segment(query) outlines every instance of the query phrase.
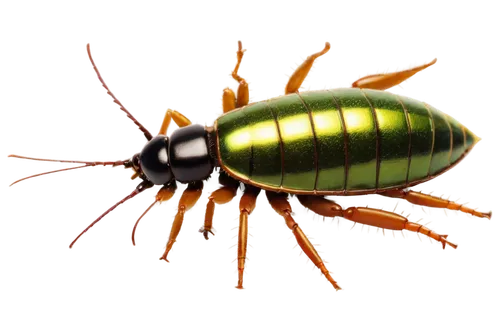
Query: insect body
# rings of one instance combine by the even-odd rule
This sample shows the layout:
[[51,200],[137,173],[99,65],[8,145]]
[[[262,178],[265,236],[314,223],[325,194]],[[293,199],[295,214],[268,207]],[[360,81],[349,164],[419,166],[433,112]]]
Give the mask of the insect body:
[[349,88],[291,94],[248,106],[222,116],[216,121],[219,156],[223,168],[232,176],[242,181],[270,190],[301,194],[316,194],[337,195],[384,192],[392,188],[403,188],[417,184],[445,171],[458,162],[478,140],[475,135],[455,120],[426,104],[404,97],[377,90]]
[[[329,50],[328,42],[322,51],[309,56],[290,78],[283,96],[249,105],[248,83],[237,74],[244,52],[240,42],[237,54],[238,62],[231,76],[239,83],[237,95],[228,87],[223,94],[223,115],[216,120],[213,126],[205,127],[193,124],[179,112],[168,109],[158,135],[154,137],[133,117],[108,89],[95,65],[87,45],[89,56],[100,81],[114,100],[142,131],[148,140],[141,152],[126,160],[110,162],[56,161],[85,164],[77,167],[51,171],[55,172],[97,165],[121,165],[134,171],[133,178],[140,177],[142,181],[133,192],[110,208],[90,225],[71,243],[70,247],[89,229],[103,217],[123,202],[156,185],[162,186],[153,202],[135,224],[132,235],[133,243],[137,224],[155,203],[169,200],[174,194],[178,183],[188,184],[181,197],[164,254],[159,258],[166,260],[179,233],[186,212],[195,205],[201,195],[204,181],[218,168],[221,187],[209,196],[204,225],[200,230],[207,239],[212,230],[212,221],[216,204],[226,204],[236,196],[241,182],[245,185],[239,205],[240,212],[238,246],[238,288],[242,288],[247,246],[248,216],[254,211],[257,195],[264,189],[269,202],[275,211],[282,216],[302,249],[336,289],[341,289],[328,271],[319,255],[292,216],[292,209],[287,200],[288,194],[296,194],[301,204],[320,215],[330,217],[341,217],[355,222],[393,230],[408,230],[423,234],[445,245],[457,246],[447,240],[447,235],[441,235],[398,214],[370,208],[352,207],[345,209],[333,201],[326,199],[325,195],[354,195],[374,193],[406,200],[417,205],[458,210],[480,217],[490,218],[492,213],[482,213],[451,201],[412,191],[406,188],[430,179],[446,171],[460,161],[479,140],[472,132],[451,117],[422,102],[382,91],[398,84],[435,62],[401,72],[367,76],[355,82],[352,88],[303,92],[297,92],[314,61]],[[166,133],[172,118],[179,127],[169,138]],[[10,155],[17,158],[35,159],[16,155]]]

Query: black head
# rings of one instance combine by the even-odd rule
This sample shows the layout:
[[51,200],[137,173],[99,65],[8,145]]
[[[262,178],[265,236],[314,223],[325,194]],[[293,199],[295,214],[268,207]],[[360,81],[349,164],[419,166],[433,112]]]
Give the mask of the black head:
[[144,147],[139,154],[134,155],[129,163],[141,178],[148,180],[156,185],[168,184],[173,180],[183,183],[188,183],[194,181],[207,179],[213,170],[214,164],[212,157],[210,155],[208,134],[205,128],[200,125],[190,125],[173,131],[170,139],[164,135],[159,135],[150,140]]
[[135,155],[132,159],[132,163],[134,164],[134,168],[139,170],[139,175],[144,175],[146,179],[157,185],[160,185],[170,183],[174,177],[171,170],[168,153],[169,141],[169,137],[162,135],[158,135],[152,139],[145,145],[140,154]]

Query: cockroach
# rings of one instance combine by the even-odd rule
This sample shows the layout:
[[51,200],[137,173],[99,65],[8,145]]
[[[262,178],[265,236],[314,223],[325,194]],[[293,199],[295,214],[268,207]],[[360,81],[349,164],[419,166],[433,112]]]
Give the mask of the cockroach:
[[[167,110],[158,134],[154,136],[129,112],[107,87],[94,62],[88,44],[87,53],[99,80],[112,98],[143,133],[148,141],[141,152],[128,159],[110,162],[91,162],[41,159],[14,155],[9,157],[46,161],[83,164],[79,166],[34,175],[17,181],[56,172],[99,165],[123,166],[134,171],[133,178],[142,179],[135,190],[103,213],[75,238],[70,247],[88,230],[119,205],[155,185],[161,185],[154,201],[136,222],[132,234],[133,244],[137,224],[155,203],[169,200],[174,194],[178,183],[187,184],[178,204],[178,208],[162,258],[166,261],[181,228],[186,212],[196,204],[202,193],[203,183],[214,171],[218,170],[221,187],[209,195],[204,224],[200,231],[207,240],[211,233],[215,204],[226,204],[235,197],[239,188],[244,189],[239,205],[239,227],[237,256],[238,276],[237,288],[243,288],[243,274],[245,266],[249,216],[255,208],[257,195],[263,189],[272,208],[282,217],[303,251],[318,268],[335,289],[341,289],[325,266],[320,256],[292,216],[292,210],[287,197],[294,194],[303,206],[324,217],[340,217],[354,222],[392,230],[407,230],[425,235],[445,246],[458,247],[446,239],[448,235],[441,235],[396,213],[366,207],[350,207],[346,209],[324,196],[377,194],[405,200],[416,205],[461,211],[479,217],[491,219],[491,212],[483,213],[451,201],[410,190],[412,186],[425,182],[445,172],[462,160],[480,139],[471,131],[450,116],[423,102],[383,91],[400,83],[435,63],[436,59],[424,65],[398,72],[365,76],[353,83],[352,88],[299,92],[300,87],[316,59],[329,51],[331,45],[327,42],[322,51],[310,55],[293,73],[285,88],[285,95],[267,100],[249,104],[249,90],[247,82],[237,74],[245,51],[238,41],[237,63],[231,75],[238,83],[237,93],[228,88],[224,89],[222,102],[223,114],[210,126],[197,125],[175,110]],[[166,133],[172,119],[179,127],[168,137]]]

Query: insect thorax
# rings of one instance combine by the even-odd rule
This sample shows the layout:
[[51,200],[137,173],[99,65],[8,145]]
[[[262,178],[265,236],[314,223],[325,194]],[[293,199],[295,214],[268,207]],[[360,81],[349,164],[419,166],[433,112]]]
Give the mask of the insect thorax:
[[170,138],[165,135],[158,135],[150,140],[144,147],[140,153],[135,155],[130,161],[131,166],[135,168],[137,173],[144,179],[156,185],[161,185],[168,184],[174,180],[183,183],[187,183],[207,179],[212,172],[216,164],[211,154],[210,144],[211,140],[209,130],[199,125],[189,125],[178,129],[173,132]]

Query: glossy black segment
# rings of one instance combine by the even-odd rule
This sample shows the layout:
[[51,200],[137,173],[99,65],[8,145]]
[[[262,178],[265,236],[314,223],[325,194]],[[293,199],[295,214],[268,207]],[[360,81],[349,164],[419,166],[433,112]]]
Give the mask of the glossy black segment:
[[148,180],[157,185],[165,184],[171,181],[173,177],[171,169],[170,169],[168,153],[169,140],[167,136],[162,135],[158,135],[146,144],[139,156],[140,168],[147,178]]
[[171,169],[176,180],[183,183],[206,179],[212,173],[213,167],[213,163],[209,153],[205,128],[200,125],[190,125],[185,127],[178,129],[172,133],[170,140],[169,153]]

